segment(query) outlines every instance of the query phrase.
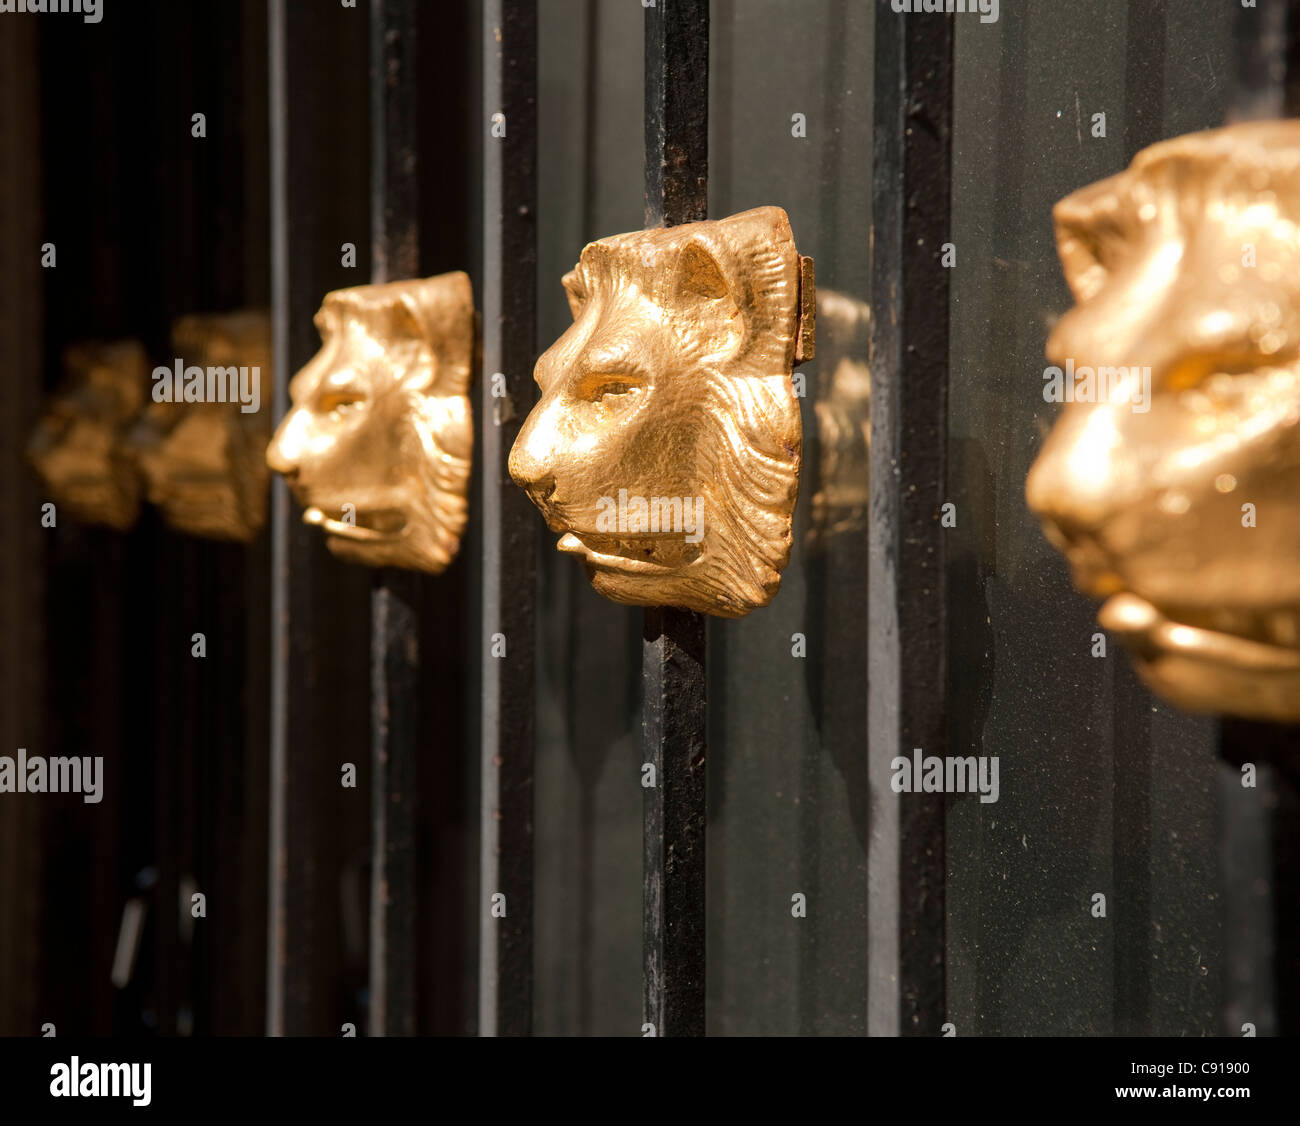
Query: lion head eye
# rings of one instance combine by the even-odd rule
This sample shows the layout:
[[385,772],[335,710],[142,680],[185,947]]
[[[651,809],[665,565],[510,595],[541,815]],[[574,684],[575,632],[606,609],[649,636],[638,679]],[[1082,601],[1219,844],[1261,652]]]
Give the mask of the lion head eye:
[[339,390],[335,390],[324,393],[318,402],[318,409],[323,413],[333,414],[343,416],[356,410],[364,405],[365,399],[361,393],[355,391]]
[[580,388],[580,397],[589,402],[601,402],[607,399],[631,396],[642,389],[641,381],[634,376],[623,374],[595,374],[584,380]]

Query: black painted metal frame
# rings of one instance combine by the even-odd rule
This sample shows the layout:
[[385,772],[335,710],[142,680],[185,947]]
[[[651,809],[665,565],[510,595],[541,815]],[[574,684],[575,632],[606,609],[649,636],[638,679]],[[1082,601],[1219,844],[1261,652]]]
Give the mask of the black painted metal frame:
[[[654,608],[644,613],[642,761],[654,766],[654,784],[643,791],[644,1034],[700,1037],[705,1034],[705,939],[706,825],[705,750],[706,722],[705,623],[701,614],[673,608]],[[707,218],[709,0],[663,0],[645,11],[645,112],[646,226],[670,226]]]
[[[1228,1006],[1252,1023],[1258,1035],[1295,1036],[1300,1029],[1300,727],[1224,718],[1219,725],[1219,754],[1226,766],[1225,783],[1231,793],[1221,828],[1221,870],[1225,891],[1230,957],[1249,968],[1252,978],[1272,985],[1271,990],[1245,990],[1241,999],[1233,995],[1239,983],[1234,980],[1229,988]],[[1235,54],[1229,122],[1300,115],[1300,0],[1238,10],[1233,31]],[[1251,835],[1262,810],[1266,820],[1267,856],[1265,872],[1235,868],[1236,845]],[[1262,880],[1271,888],[1272,935],[1258,934],[1259,919],[1237,917],[1249,911],[1249,900],[1236,885]],[[1256,767],[1256,802],[1247,805],[1236,800],[1241,791],[1241,768],[1248,763]],[[1274,1012],[1256,1011],[1247,1003],[1271,995]],[[1225,1022],[1225,1035],[1239,1035],[1243,1030]]]
[[[282,479],[274,475],[268,529],[271,545],[271,733],[267,1029],[271,1035],[339,1034],[341,1024],[357,1024],[364,1016],[364,857],[370,716],[366,698],[370,576],[363,570],[331,557],[317,532],[303,525]],[[288,0],[270,0],[268,7],[269,93],[271,156],[271,291],[274,379],[273,418],[278,421],[288,409],[288,381],[320,347],[313,319],[324,292],[366,280],[340,255],[341,244],[351,241],[362,264],[371,241],[365,201],[368,167],[337,160],[338,149],[365,151],[363,115],[336,116],[339,103],[366,96],[366,15],[353,9],[323,10]],[[340,786],[343,763],[356,767],[356,787]],[[322,758],[322,747],[334,747],[338,760]]]
[[481,718],[479,1035],[529,1035],[532,1029],[535,692],[536,511],[525,493],[510,480],[507,465],[510,449],[535,398],[537,219],[537,0],[485,0],[483,28],[484,228],[481,411],[483,442],[478,459],[482,485],[482,707]]
[[919,747],[927,754],[947,755],[947,565],[940,511],[945,499],[948,423],[950,273],[939,261],[950,231],[954,17],[936,15],[926,20],[880,17],[875,29],[872,312],[868,694],[868,742],[873,818],[868,861],[870,887],[868,1031],[873,1035],[938,1034],[945,1019],[945,804],[943,795],[894,794],[889,787],[890,761]]
[[[287,486],[279,479],[273,481],[269,523],[272,539],[271,799],[269,852],[268,965],[267,1030],[272,1036],[308,1031],[299,1020],[306,990],[311,920],[305,904],[312,891],[306,883],[314,872],[306,839],[297,844],[288,827],[309,825],[312,812],[309,793],[289,786],[289,775],[308,752],[305,740],[294,748],[289,731],[309,703],[294,682],[304,680],[297,666],[310,659],[308,636],[292,627],[307,591],[295,583],[293,556],[302,552],[305,531],[293,523]],[[301,310],[302,298],[292,304],[290,201],[292,190],[288,91],[292,82],[289,14],[284,0],[272,0],[268,15],[269,24],[271,140],[272,312],[275,419],[288,410],[288,374],[295,358],[301,358],[301,343],[291,337],[295,312]]]
[[[369,982],[369,1030],[371,1035],[413,1035],[416,1030],[416,912],[417,757],[420,722],[419,689],[419,599],[422,579],[414,572],[389,567],[376,573],[371,598],[371,779],[372,793]],[[417,83],[418,40],[415,0],[370,0],[371,190],[371,282],[378,283],[413,278],[419,274]]]

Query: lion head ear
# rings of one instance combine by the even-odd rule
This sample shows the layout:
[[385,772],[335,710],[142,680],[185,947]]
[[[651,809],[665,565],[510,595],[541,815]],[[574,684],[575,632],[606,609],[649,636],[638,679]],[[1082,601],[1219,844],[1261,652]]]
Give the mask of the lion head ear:
[[426,314],[411,291],[396,293],[389,308],[389,321],[388,334],[394,340],[415,340],[431,344],[430,336],[431,328]]
[[468,390],[473,355],[474,314],[471,284],[467,274],[459,271],[416,281],[393,283],[393,328],[395,335],[416,339],[427,345],[433,354],[433,376],[428,388],[430,393],[442,395],[463,394]]
[[748,333],[748,312],[743,290],[738,293],[724,259],[725,250],[705,238],[691,238],[679,251],[673,275],[670,298],[681,332],[707,355],[734,355],[741,347]]
[[338,330],[341,314],[336,293],[328,293],[314,315],[313,321],[322,342],[328,342]]
[[1108,282],[1118,253],[1127,245],[1131,237],[1133,176],[1126,171],[1074,192],[1057,203],[1052,209],[1058,253],[1066,280],[1077,303],[1081,304],[1093,298]]
[[705,353],[741,357],[777,370],[791,367],[799,309],[799,262],[787,214],[779,207],[767,206],[740,213],[722,220],[693,224],[680,249],[673,277],[671,302],[696,319],[691,332],[699,334]]
[[582,306],[587,298],[587,293],[579,271],[575,269],[565,274],[562,279],[562,284],[565,290],[571,313],[575,321],[578,319]]

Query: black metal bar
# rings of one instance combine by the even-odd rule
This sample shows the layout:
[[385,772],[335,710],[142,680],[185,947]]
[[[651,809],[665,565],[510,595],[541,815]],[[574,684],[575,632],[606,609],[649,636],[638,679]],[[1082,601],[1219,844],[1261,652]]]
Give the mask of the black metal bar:
[[[1248,762],[1256,767],[1255,808],[1234,800],[1228,803],[1223,824],[1221,870],[1238,884],[1228,893],[1227,951],[1232,971],[1224,1012],[1234,1022],[1224,1030],[1232,1036],[1242,1033],[1236,1022],[1255,1024],[1256,1032],[1295,1036],[1300,1028],[1300,725],[1273,724],[1226,718],[1220,724],[1219,755],[1231,770],[1228,785],[1240,784],[1240,768]],[[1237,12],[1234,28],[1234,72],[1228,122],[1300,115],[1300,0],[1287,0]],[[1249,831],[1243,822],[1267,818],[1267,861],[1260,872],[1233,867],[1234,845]],[[1250,933],[1242,923],[1257,923],[1264,913],[1241,894],[1241,886],[1263,883],[1270,889],[1273,935]],[[1241,1000],[1261,997],[1260,983],[1273,984],[1273,1012],[1260,1012],[1242,1008]]]
[[417,165],[417,20],[414,0],[370,0],[371,183],[372,283],[416,277],[419,267],[419,181]]
[[[345,949],[339,879],[347,854],[361,847],[367,823],[366,771],[358,770],[356,787],[343,788],[339,768],[365,754],[369,742],[366,660],[370,575],[331,556],[317,530],[301,524],[281,477],[274,480],[269,525],[272,548],[271,603],[272,665],[267,1027],[272,1035],[336,1034],[342,1023],[356,1024],[364,959]],[[275,420],[288,410],[288,381],[320,348],[313,318],[324,292],[359,280],[341,259],[340,244],[354,242],[361,257],[369,252],[367,162],[339,161],[337,152],[364,151],[366,114],[349,110],[367,104],[365,13],[353,10],[271,0],[268,7],[270,71],[272,316]]]
[[[1300,875],[1300,727],[1281,725],[1254,742],[1258,759],[1260,745],[1270,741],[1279,749],[1265,758],[1271,766],[1273,795],[1276,803],[1271,810],[1270,852],[1273,924],[1272,967],[1277,1035],[1294,1036],[1300,1033]],[[1224,740],[1234,741],[1233,730],[1229,729]]]
[[645,612],[643,672],[643,761],[654,765],[655,785],[644,790],[643,846],[644,1018],[660,1036],[703,1036],[705,1032],[705,839],[706,817],[705,755],[706,711],[705,674],[705,624],[702,614],[671,608],[653,608]]
[[[466,968],[472,969],[478,942],[477,917],[469,906],[477,879],[478,840],[472,828],[477,812],[466,800],[478,777],[479,757],[463,754],[471,728],[477,737],[479,715],[468,701],[477,699],[478,669],[468,655],[478,652],[479,621],[477,579],[479,506],[476,493],[459,555],[436,580],[423,580],[424,592],[420,607],[420,727],[418,764],[419,822],[417,857],[417,1028],[421,1035],[460,1035],[473,1026],[477,990],[467,987]],[[478,174],[482,135],[478,111],[446,115],[447,105],[464,105],[467,91],[481,85],[479,43],[481,15],[471,4],[433,5],[417,3],[421,56],[428,62],[418,67],[419,195],[419,277],[430,276],[481,262]],[[455,924],[449,925],[448,904],[456,904]],[[474,169],[474,175],[448,174],[448,169]],[[481,417],[476,419],[476,443],[481,446]]]
[[[705,623],[702,615],[674,608],[653,608],[644,613],[642,762],[654,765],[655,784],[644,789],[643,840],[644,1021],[659,1036],[701,1036],[705,1035],[706,733]],[[671,226],[707,218],[708,198],[709,0],[663,0],[645,10],[645,112],[646,226]]]
[[[306,1002],[312,938],[307,907],[315,866],[306,846],[306,835],[290,834],[289,825],[299,831],[311,825],[310,787],[290,785],[291,774],[307,747],[291,743],[290,731],[300,718],[301,696],[292,690],[292,666],[302,661],[308,639],[297,635],[303,620],[298,612],[306,595],[293,580],[292,560],[303,534],[293,521],[286,484],[278,478],[273,481],[270,520],[272,543],[271,785],[268,932],[268,1034],[281,1035],[304,1031],[300,1018]],[[288,379],[292,363],[290,249],[290,117],[289,32],[286,0],[271,0],[268,13],[270,76],[272,320],[275,418],[288,410]]]
[[[576,907],[578,984],[576,1030],[579,1035],[593,1034],[594,954],[598,896],[595,891],[597,792],[603,759],[599,752],[608,752],[612,744],[601,739],[597,755],[590,754],[591,744],[583,738],[578,724],[571,719],[568,751],[576,769],[579,788],[577,838],[578,842],[577,903]],[[597,185],[601,170],[598,159],[597,122],[600,105],[598,86],[600,65],[598,0],[586,0],[584,16],[584,86],[582,164],[582,230],[585,238],[593,230]],[[568,607],[565,651],[569,658],[565,687],[567,715],[575,718],[579,712],[578,681],[582,670],[576,658],[581,630],[581,593],[588,580],[583,568],[565,567],[562,572]]]
[[1283,116],[1287,93],[1286,84],[1288,41],[1288,14],[1286,4],[1266,3],[1253,7],[1238,6],[1234,17],[1232,95],[1228,122]]
[[[1232,791],[1222,815],[1220,871],[1231,882],[1224,889],[1227,902],[1227,955],[1231,972],[1224,1003],[1225,1035],[1241,1035],[1243,1024],[1253,1024],[1257,1035],[1295,1035],[1300,1026],[1300,911],[1295,890],[1300,884],[1300,737],[1300,727],[1225,718],[1220,723],[1219,754],[1227,768],[1225,784]],[[1242,844],[1256,834],[1264,836],[1262,847],[1242,857]],[[1254,768],[1254,788],[1243,788],[1242,767],[1248,763]],[[1268,889],[1264,903],[1252,901],[1251,892],[1261,886]],[[1272,933],[1261,933],[1257,927],[1271,915]]]
[[[507,467],[508,453],[536,395],[532,375],[536,357],[537,51],[537,0],[484,0],[484,219],[482,433],[483,536],[482,701],[481,759],[479,1035],[528,1035],[532,1028],[533,948],[533,808],[535,739],[535,644],[536,514],[526,494],[512,484]],[[504,396],[494,394],[497,372],[504,376]]]
[[[242,666],[244,685],[242,715],[244,754],[238,772],[222,762],[217,765],[226,807],[240,824],[238,874],[225,885],[234,889],[230,899],[240,913],[230,960],[239,967],[239,987],[214,1015],[213,1034],[256,1035],[266,1030],[267,978],[266,937],[268,916],[269,794],[271,621],[264,608],[270,603],[271,542],[265,529],[244,553],[243,588],[234,598],[242,603],[244,644]],[[269,79],[266,4],[244,3],[239,36],[245,62],[239,126],[243,146],[243,197],[241,210],[244,277],[238,287],[244,307],[270,309]],[[230,836],[218,837],[218,864],[224,868]],[[268,396],[261,409],[272,409]],[[228,832],[224,818],[219,833]]]
[[708,202],[709,0],[667,0],[645,9],[645,113],[646,227],[674,225],[706,219]]
[[416,741],[419,728],[419,678],[418,579],[416,575],[385,570],[377,578],[372,593],[371,685],[372,695],[372,823],[371,838],[369,1035],[414,1035],[416,1031],[416,854],[417,780]]
[[[0,303],[7,313],[0,321],[0,351],[12,373],[7,380],[7,405],[0,422],[0,449],[4,450],[4,467],[0,474],[0,503],[6,512],[24,517],[39,512],[42,501],[34,476],[19,462],[41,400],[44,294],[39,260],[25,250],[45,228],[47,207],[41,181],[41,119],[21,107],[41,105],[41,55],[38,29],[34,21],[16,21],[0,39],[0,164],[27,172],[8,188],[0,215]],[[10,756],[22,745],[36,753],[35,741],[45,742],[42,731],[46,646],[44,634],[47,533],[35,518],[10,520],[7,550],[0,555],[0,744]],[[0,1036],[26,1035],[40,1028],[41,977],[40,900],[33,889],[44,888],[42,846],[44,816],[39,802],[9,802],[0,821],[0,901],[5,904],[6,922],[0,929],[0,994],[7,1002],[0,1010]],[[50,747],[41,754],[77,753]]]
[[[419,577],[413,572],[385,568],[376,574],[371,599],[372,810],[370,911],[369,1030],[371,1036],[416,1034],[416,904],[417,742],[419,730]],[[417,36],[415,0],[371,0],[370,17],[372,283],[416,277],[419,245],[416,105],[417,101]]]
[[939,521],[946,488],[950,273],[940,265],[941,246],[950,238],[950,211],[954,17],[919,19],[891,15],[882,11],[875,30],[873,322],[868,681],[868,748],[873,826],[868,857],[870,887],[868,1029],[873,1035],[938,1034],[945,1017],[945,804],[943,795],[892,792],[890,764],[896,756],[947,753],[947,582],[944,534]]

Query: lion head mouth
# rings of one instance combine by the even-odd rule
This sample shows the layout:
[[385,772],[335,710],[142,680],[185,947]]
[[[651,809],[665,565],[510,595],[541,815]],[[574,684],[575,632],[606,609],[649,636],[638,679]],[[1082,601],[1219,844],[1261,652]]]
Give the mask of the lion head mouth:
[[1199,654],[1207,658],[1235,653],[1252,663],[1300,668],[1300,607],[1271,608],[1265,611],[1241,611],[1230,608],[1214,609],[1157,605],[1131,592],[1126,591],[1109,597],[1098,611],[1102,626],[1120,634],[1136,649],[1152,653],[1164,650]]
[[341,507],[333,509],[329,514],[319,506],[313,505],[306,508],[303,514],[303,523],[319,527],[326,533],[348,539],[365,542],[376,542],[393,540],[401,537],[407,524],[407,517],[401,509],[393,508],[360,509],[354,512],[352,519],[347,519]]
[[630,575],[647,575],[662,576],[667,572],[677,571],[695,562],[702,554],[703,542],[688,542],[684,533],[676,532],[613,535],[570,531],[561,537],[557,545],[557,551],[580,556],[592,568]]
[[1147,682],[1172,702],[1193,711],[1227,711],[1286,722],[1294,714],[1290,701],[1294,684],[1300,675],[1300,648],[1295,647],[1300,628],[1300,606],[1253,614],[1161,608],[1130,592],[1110,596],[1099,611],[1100,624],[1120,637],[1133,654]]

